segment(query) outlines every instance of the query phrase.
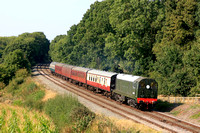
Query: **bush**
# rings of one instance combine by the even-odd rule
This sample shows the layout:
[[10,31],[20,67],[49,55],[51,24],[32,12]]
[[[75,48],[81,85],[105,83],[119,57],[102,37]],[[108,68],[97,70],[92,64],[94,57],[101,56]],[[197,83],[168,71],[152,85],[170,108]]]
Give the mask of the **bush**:
[[5,88],[6,85],[2,82],[0,82],[0,90]]
[[15,92],[19,87],[16,81],[14,80],[12,80],[6,88],[7,92],[12,93],[10,94],[15,95],[16,92]]
[[19,85],[23,83],[24,82],[24,78],[22,77],[18,77],[14,79],[14,83],[15,81],[17,85]]
[[[87,125],[91,119],[93,115],[88,109],[81,104],[79,103],[78,99],[70,95],[65,95],[63,96],[57,96],[53,99],[48,100],[46,104],[45,105],[44,110],[53,120],[58,129],[59,130],[63,129],[66,125],[70,126],[75,125],[75,128],[78,129],[85,129],[81,127],[87,127]],[[82,122],[78,127],[78,123],[81,121]],[[76,124],[73,124],[74,123]]]
[[21,95],[23,99],[26,99],[27,96],[39,89],[39,87],[33,82],[29,83],[22,84],[24,85],[20,88],[22,88]]
[[37,91],[33,93],[32,93],[26,97],[24,104],[29,107],[32,108],[36,109],[40,111],[42,111],[42,110],[44,106],[44,103],[40,100],[44,97],[45,93],[44,90],[39,90]]
[[28,73],[27,69],[18,69],[20,70],[16,71],[15,76],[17,79],[19,77],[24,78],[28,76],[29,75],[29,71]]
[[85,130],[88,126],[91,121],[95,118],[95,114],[89,110],[89,109],[84,106],[78,106],[74,108],[73,108],[71,113],[70,116],[72,124],[74,121],[75,123],[75,125],[73,127],[76,132],[81,132]]
[[24,84],[24,78],[22,77],[19,77],[12,79],[12,81],[10,81],[8,86],[7,87],[7,91],[10,93],[12,93],[12,95],[15,95],[17,89],[18,91],[19,87],[19,84],[20,86],[23,82]]

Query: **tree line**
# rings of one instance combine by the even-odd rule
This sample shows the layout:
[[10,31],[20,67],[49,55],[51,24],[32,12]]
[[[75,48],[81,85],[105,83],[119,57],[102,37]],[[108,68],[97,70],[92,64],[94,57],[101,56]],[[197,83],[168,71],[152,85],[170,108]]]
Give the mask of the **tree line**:
[[77,25],[73,25],[67,33],[67,35],[58,35],[50,44],[50,48],[49,52],[50,56],[53,61],[61,62],[74,65],[110,71],[150,77],[156,79],[159,85],[159,93],[165,95],[170,95],[193,96],[197,93],[200,93],[200,12],[200,0],[105,0],[101,2],[96,1],[84,15],[81,21]]
[[29,73],[31,69],[31,66],[35,65],[37,63],[43,62],[47,60],[48,60],[48,54],[50,42],[49,42],[43,32],[36,32],[32,33],[24,33],[16,37],[17,36],[9,37],[0,37],[0,89],[1,89],[6,86],[9,82],[14,77],[16,72],[20,69],[26,69]]

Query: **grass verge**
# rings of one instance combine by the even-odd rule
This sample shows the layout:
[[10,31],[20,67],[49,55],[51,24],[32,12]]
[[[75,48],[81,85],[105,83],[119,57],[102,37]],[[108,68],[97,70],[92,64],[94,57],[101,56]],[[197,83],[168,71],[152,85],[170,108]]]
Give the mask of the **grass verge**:
[[[53,120],[59,131],[63,130],[66,132],[83,132],[88,126],[95,116],[95,114],[81,104],[78,100],[78,99],[70,95],[65,95],[61,96],[57,96],[53,99],[48,100],[45,105],[44,110],[46,114],[50,116]],[[64,127],[66,128],[63,128]]]

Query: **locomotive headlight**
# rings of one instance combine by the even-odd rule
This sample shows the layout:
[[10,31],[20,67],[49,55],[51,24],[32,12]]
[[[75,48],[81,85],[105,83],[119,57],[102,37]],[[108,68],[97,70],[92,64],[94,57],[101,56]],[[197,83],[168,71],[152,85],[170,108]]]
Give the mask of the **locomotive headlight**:
[[147,85],[146,88],[149,89],[150,89],[150,85]]

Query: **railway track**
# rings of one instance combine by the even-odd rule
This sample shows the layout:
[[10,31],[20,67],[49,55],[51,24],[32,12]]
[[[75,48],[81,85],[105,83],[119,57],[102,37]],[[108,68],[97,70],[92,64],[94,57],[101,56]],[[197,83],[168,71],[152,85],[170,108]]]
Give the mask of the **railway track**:
[[123,117],[134,121],[140,123],[144,124],[159,130],[160,129],[164,132],[178,132],[182,133],[185,132],[200,133],[200,127],[196,125],[182,121],[160,113],[154,111],[150,112],[145,112],[131,107],[124,104],[121,104],[104,96],[97,94],[93,95],[95,94],[93,92],[89,91],[83,87],[72,84],[68,82],[61,82],[59,81],[61,80],[56,77],[51,75],[47,65],[38,65],[37,68],[38,72],[43,76],[48,79],[52,82],[61,87],[85,99],[90,101],[95,104],[106,109],[119,115]]

